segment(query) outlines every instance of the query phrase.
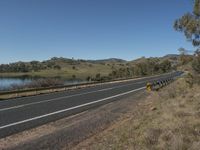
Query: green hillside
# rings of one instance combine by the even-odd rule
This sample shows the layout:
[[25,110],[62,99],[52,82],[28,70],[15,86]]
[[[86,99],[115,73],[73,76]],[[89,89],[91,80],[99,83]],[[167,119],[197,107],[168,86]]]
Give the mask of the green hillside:
[[80,79],[93,78],[105,77],[114,78],[119,78],[128,77],[141,76],[160,73],[167,72],[172,69],[174,61],[172,63],[169,57],[166,61],[162,58],[145,58],[143,57],[139,59],[132,61],[127,61],[120,59],[110,58],[112,59],[96,60],[77,60],[65,58],[58,58],[54,57],[52,59],[40,62],[39,61],[23,62],[19,62],[8,64],[4,64],[0,65],[0,77],[12,77],[29,76],[33,77],[37,76],[42,77],[59,77],[69,79],[76,78]]

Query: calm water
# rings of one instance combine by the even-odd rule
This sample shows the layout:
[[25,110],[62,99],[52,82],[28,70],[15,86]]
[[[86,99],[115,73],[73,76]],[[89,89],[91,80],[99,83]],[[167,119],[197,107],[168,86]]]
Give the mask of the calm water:
[[[33,78],[0,78],[0,90],[6,90],[12,87],[12,85],[23,85],[31,82],[35,80],[37,80],[40,78],[33,79],[35,78],[31,79]],[[64,80],[64,82],[66,85],[69,84],[75,84],[84,82],[85,81],[77,80]]]
[[17,78],[0,78],[0,90],[7,89],[11,87],[13,85],[21,85],[29,83],[33,80],[31,79]]

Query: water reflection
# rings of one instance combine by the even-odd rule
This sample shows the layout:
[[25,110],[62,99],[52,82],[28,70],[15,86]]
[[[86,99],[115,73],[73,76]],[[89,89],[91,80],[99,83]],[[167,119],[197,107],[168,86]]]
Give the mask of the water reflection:
[[[40,79],[45,79],[43,78],[38,78],[40,77],[35,78],[25,77],[0,77],[0,88],[1,92],[3,90],[7,90],[12,89],[12,87],[16,85],[18,86],[25,85],[32,82],[33,81]],[[77,79],[71,80],[61,79],[59,80],[63,80],[63,83],[67,85],[70,84],[76,84],[85,82],[85,81]]]

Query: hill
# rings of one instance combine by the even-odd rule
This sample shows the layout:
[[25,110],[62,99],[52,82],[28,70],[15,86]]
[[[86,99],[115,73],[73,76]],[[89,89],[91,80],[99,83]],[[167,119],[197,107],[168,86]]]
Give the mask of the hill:
[[[163,66],[163,60],[166,64],[168,59],[173,64],[176,60],[171,57],[175,56],[167,56],[169,57],[151,58],[147,58],[143,57],[136,60],[130,61],[114,58],[98,60],[88,60],[63,58],[61,56],[60,58],[54,57],[48,60],[42,61],[19,62],[7,64],[0,65],[0,77],[12,77],[29,76],[33,77],[37,76],[42,77],[57,77],[70,79],[73,78],[83,79],[90,78],[96,78],[96,76],[102,76],[116,78],[139,76],[157,73],[162,72],[167,70],[165,68],[160,70]],[[148,70],[151,68],[151,71]],[[170,65],[172,64],[167,64]]]

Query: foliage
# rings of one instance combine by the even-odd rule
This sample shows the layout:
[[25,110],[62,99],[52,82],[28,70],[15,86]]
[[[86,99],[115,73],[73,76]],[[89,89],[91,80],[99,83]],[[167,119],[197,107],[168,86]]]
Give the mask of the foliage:
[[147,58],[149,59],[144,59],[144,61],[140,62],[136,62],[135,64],[130,67],[125,68],[121,68],[117,70],[113,70],[111,74],[109,76],[113,78],[119,78],[128,77],[139,76],[152,75],[160,73],[164,73],[168,72],[172,70],[172,65],[170,61],[169,60],[165,60],[161,62],[160,61],[159,59],[155,58]]
[[[195,53],[195,56],[193,60],[192,65],[193,69],[198,73],[200,73],[200,48],[199,50],[200,44],[200,0],[194,0],[194,2],[193,13],[187,13],[180,18],[175,21],[174,26],[175,30],[182,32],[184,32],[185,35],[188,40],[192,42],[193,46],[198,47]],[[183,66],[187,61],[185,55],[185,51],[183,48],[178,50],[182,53],[181,55],[181,59]]]
[[193,13],[187,13],[180,18],[175,21],[174,26],[175,30],[182,32],[183,32],[188,40],[192,41],[192,44],[195,46],[200,46],[200,0],[195,0],[194,3]]
[[76,79],[76,75],[72,75],[72,79]]
[[99,81],[101,80],[101,74],[99,73],[97,74],[96,75],[96,80]]
[[195,0],[194,2],[194,6],[193,13],[187,13],[180,18],[175,21],[174,26],[175,30],[182,32],[183,32],[188,40],[192,41],[192,44],[195,46],[199,46],[200,44],[200,0]]
[[193,60],[193,57],[190,55],[188,55],[188,50],[187,50],[183,48],[179,48],[178,50],[180,54],[180,55],[179,59],[180,65],[184,65],[187,64]]
[[163,61],[160,65],[160,68],[163,73],[165,73],[169,71],[170,69],[171,71],[171,64],[169,60],[167,60]]
[[86,81],[89,81],[87,82],[91,81],[92,78],[89,76],[86,78]]
[[20,62],[8,64],[4,64],[0,65],[0,71],[1,73],[8,72],[30,72],[35,71],[35,72],[37,71],[49,69],[53,69],[60,70],[61,68],[61,66],[60,66],[54,62],[52,61],[45,61],[41,62],[37,61],[32,61],[30,62],[26,62],[28,63],[22,62]]

